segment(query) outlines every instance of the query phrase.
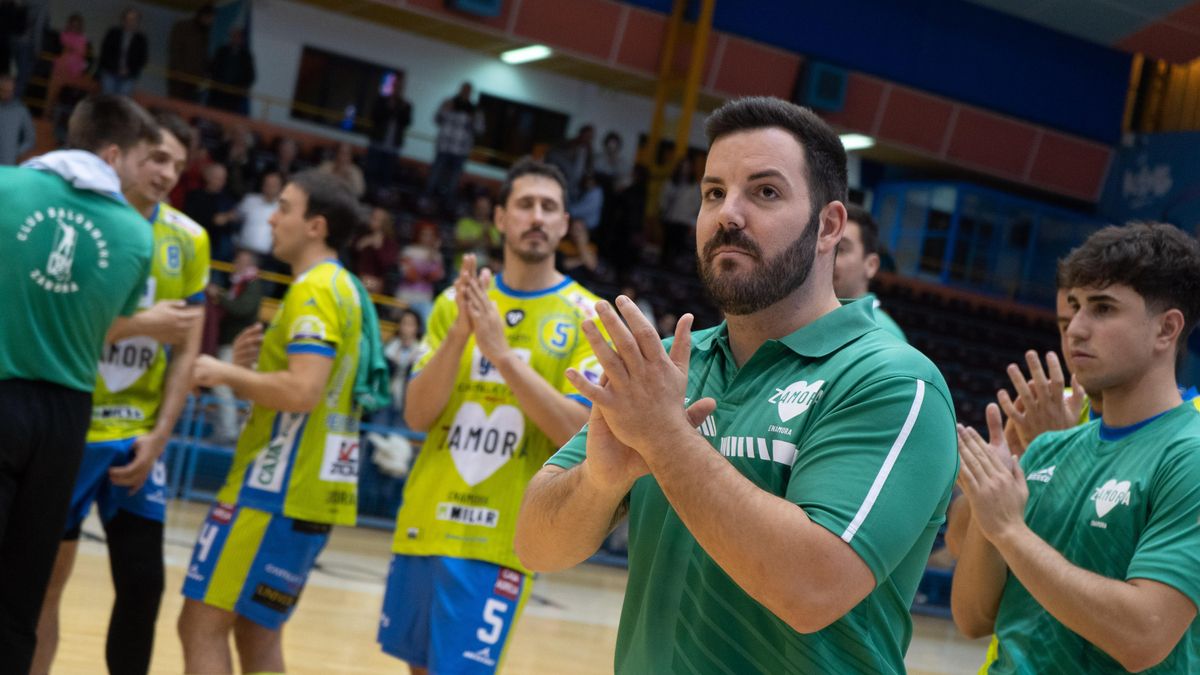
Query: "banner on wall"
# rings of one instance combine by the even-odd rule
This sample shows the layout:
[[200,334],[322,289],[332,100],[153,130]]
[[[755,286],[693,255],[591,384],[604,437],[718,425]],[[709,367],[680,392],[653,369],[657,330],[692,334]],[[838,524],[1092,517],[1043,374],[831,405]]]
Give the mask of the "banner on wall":
[[1169,222],[1194,235],[1200,235],[1200,161],[1200,132],[1174,132],[1130,136],[1115,156],[1100,206],[1101,214],[1111,222],[1118,223],[1137,219]]

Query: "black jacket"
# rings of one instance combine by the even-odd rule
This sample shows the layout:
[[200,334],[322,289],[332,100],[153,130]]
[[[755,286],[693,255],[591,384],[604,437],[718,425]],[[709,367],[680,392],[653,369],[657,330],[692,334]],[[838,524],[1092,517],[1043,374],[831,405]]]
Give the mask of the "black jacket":
[[[112,27],[106,34],[102,43],[99,65],[100,71],[115,74],[119,74],[121,70],[120,63],[122,36],[122,29],[118,27]],[[137,78],[146,64],[148,55],[147,41],[143,32],[139,31],[132,36],[126,56],[126,68],[129,77]]]

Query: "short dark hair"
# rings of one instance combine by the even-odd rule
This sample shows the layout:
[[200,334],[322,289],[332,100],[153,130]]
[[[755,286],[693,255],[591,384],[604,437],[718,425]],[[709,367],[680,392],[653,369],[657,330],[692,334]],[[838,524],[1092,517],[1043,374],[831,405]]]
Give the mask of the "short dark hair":
[[96,153],[114,144],[124,152],[143,142],[157,144],[162,140],[159,126],[148,112],[132,100],[124,96],[101,94],[88,97],[77,104],[68,121],[67,143],[69,147]]
[[807,168],[807,184],[813,203],[814,215],[826,204],[833,201],[847,201],[848,183],[845,150],[837,134],[818,116],[810,109],[773,97],[746,97],[727,102],[710,115],[705,124],[705,130],[710,146],[722,137],[737,132],[774,127],[780,128],[792,134],[803,149]]
[[153,114],[154,121],[158,124],[162,131],[169,132],[184,146],[185,150],[189,149],[194,139],[194,133],[191,126],[186,123],[180,116],[175,113],[168,111],[158,111]]
[[522,157],[509,170],[498,194],[498,204],[506,207],[513,188],[514,182],[521,177],[533,175],[549,178],[557,182],[561,188],[562,194],[563,208],[567,206],[566,202],[568,192],[567,181],[561,170],[554,165],[527,157]]
[[360,221],[361,215],[357,201],[350,191],[348,186],[338,177],[313,169],[298,173],[290,178],[289,182],[304,192],[307,197],[306,218],[321,216],[325,218],[327,225],[327,233],[325,243],[334,250],[340,250],[351,238]]
[[1160,312],[1178,308],[1184,316],[1184,325],[1179,340],[1179,349],[1185,349],[1188,336],[1200,316],[1200,242],[1172,225],[1163,223],[1132,222],[1122,226],[1108,226],[1092,234],[1078,247],[1072,250],[1058,267],[1059,288],[1095,287],[1104,288],[1114,284],[1126,285],[1142,296],[1148,308]]
[[869,212],[859,204],[846,203],[847,221],[853,221],[859,225],[864,255],[879,254],[879,229],[878,225]]

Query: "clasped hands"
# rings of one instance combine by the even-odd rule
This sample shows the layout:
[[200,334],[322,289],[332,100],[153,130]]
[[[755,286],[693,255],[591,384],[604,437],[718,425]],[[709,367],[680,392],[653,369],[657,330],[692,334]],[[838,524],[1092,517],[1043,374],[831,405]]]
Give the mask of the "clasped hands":
[[691,346],[692,314],[685,314],[679,319],[670,353],[663,346],[656,331],[629,297],[619,296],[614,306],[602,301],[596,304],[597,316],[612,342],[607,341],[594,321],[584,322],[583,332],[605,374],[598,383],[593,383],[573,368],[567,371],[568,380],[592,403],[587,444],[587,476],[597,487],[627,489],[638,478],[650,472],[650,467],[690,434],[698,436],[694,428],[715,410],[716,403],[711,397],[696,401],[685,411],[682,403],[686,394]]

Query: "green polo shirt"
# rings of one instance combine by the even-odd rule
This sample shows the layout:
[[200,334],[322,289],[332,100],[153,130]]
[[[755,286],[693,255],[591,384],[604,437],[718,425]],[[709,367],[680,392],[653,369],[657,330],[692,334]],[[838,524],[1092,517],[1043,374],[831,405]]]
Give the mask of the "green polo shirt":
[[[618,635],[615,669],[618,673],[904,673],[903,657],[912,636],[909,608],[948,503],[957,467],[955,420],[949,392],[937,368],[925,356],[881,329],[873,318],[870,298],[851,302],[780,340],[768,340],[739,370],[730,349],[725,324],[694,334],[687,400],[713,397],[718,409],[697,429],[736,469],[762,489],[799,505],[811,519],[848,543],[867,565],[877,581],[873,593],[825,630],[806,635],[795,631],[741,589],[695,541],[651,475],[638,480],[630,494],[629,580]],[[585,458],[586,427],[548,462],[566,469]],[[804,571],[778,561],[779,584]],[[736,510],[742,507],[713,494],[713,507]]]
[[80,391],[93,392],[105,334],[117,315],[132,315],[146,291],[151,258],[152,231],[145,218],[119,197],[76,188],[53,172],[22,168],[0,167],[0,250],[4,257],[0,276],[0,379],[24,379],[50,382]]
[[[1200,414],[1189,401],[1149,421],[1129,427],[1113,429],[1095,420],[1071,429],[1039,435],[1020,459],[1030,493],[1024,515],[1029,528],[1075,565],[1114,580],[1150,579],[1174,588],[1200,606],[1200,534]],[[1126,673],[1119,663],[1051,616],[1014,575],[1009,576],[1002,594],[996,621],[998,648],[996,660],[987,666],[987,673]],[[1166,660],[1143,673],[1200,673],[1200,622],[1193,621]]]

